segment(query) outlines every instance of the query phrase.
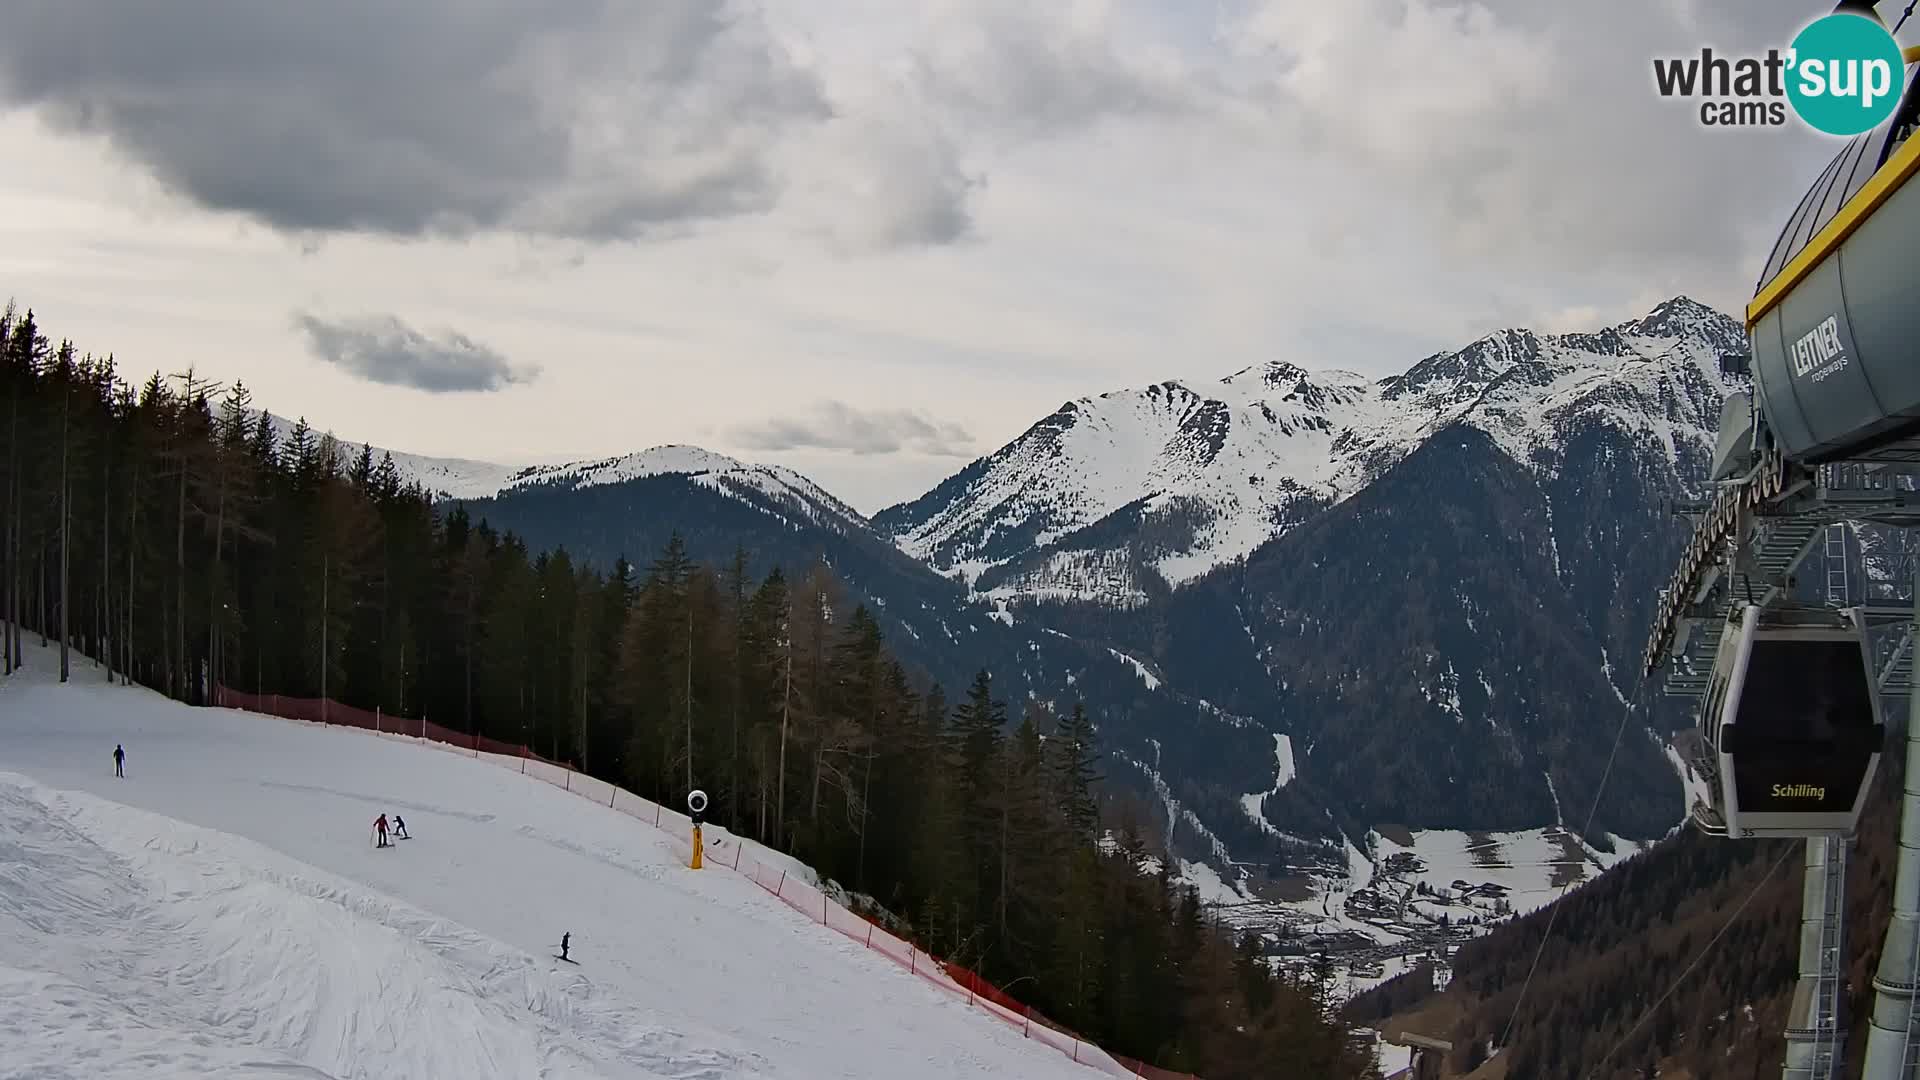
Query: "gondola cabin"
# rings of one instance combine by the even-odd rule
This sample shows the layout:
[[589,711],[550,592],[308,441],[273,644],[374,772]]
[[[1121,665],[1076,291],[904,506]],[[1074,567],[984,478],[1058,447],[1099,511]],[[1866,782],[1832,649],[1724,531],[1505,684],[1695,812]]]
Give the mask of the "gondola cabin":
[[1885,736],[1865,625],[1859,609],[1767,609],[1747,604],[1731,611],[1700,712],[1700,731],[1714,769],[1703,827],[1733,837],[1794,837],[1852,834],[1878,765]]
[[[1916,65],[1896,110],[1879,126],[1848,140],[1807,192],[1777,238],[1746,313],[1756,397],[1772,437],[1788,457],[1804,465],[1843,460],[1920,460],[1920,366],[1914,363],[1914,342],[1920,338],[1920,293],[1913,270],[1920,229],[1920,138],[1920,65]],[[1908,63],[1920,60],[1920,49],[1909,49]]]

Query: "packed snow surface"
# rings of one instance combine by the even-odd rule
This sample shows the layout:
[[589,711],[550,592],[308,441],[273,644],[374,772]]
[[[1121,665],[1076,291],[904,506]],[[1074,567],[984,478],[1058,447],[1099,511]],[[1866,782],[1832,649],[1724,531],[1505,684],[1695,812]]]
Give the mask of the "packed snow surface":
[[[109,687],[84,659],[68,687],[51,683],[52,652],[31,648],[28,669],[0,687],[0,1074],[42,1077],[643,1078],[1085,1077],[1096,1074],[793,910],[729,870],[690,871],[667,835],[623,814],[487,762],[407,741],[229,711],[185,708],[142,689]],[[383,851],[372,846],[369,823],[381,812],[404,815],[413,837]],[[553,958],[561,933],[570,932],[575,966]],[[127,747],[127,778],[113,777],[114,744]]]

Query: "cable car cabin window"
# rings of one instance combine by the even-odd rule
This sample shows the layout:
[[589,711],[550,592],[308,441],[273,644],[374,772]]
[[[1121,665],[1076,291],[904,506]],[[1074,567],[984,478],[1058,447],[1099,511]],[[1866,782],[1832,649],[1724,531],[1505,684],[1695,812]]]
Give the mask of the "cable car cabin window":
[[1736,814],[1809,815],[1808,828],[1827,829],[1834,825],[1833,814],[1849,815],[1865,780],[1880,737],[1865,660],[1858,640],[1760,639],[1754,641],[1730,737],[1720,749],[1731,756]]
[[1843,152],[1839,160],[1840,167],[1833,182],[1826,191],[1816,212],[1814,228],[1810,231],[1807,239],[1834,219],[1845,202],[1864,185],[1878,166],[1878,154],[1867,152],[1881,141],[1873,132],[1864,137],[1854,139]]
[[1832,211],[1837,209],[1837,203],[1830,206],[1827,197],[1835,190],[1845,191],[1850,159],[1857,160],[1860,140],[1856,139],[1836,155],[1809,193],[1805,213],[1796,224],[1790,246],[1792,252],[1796,255],[1805,248],[1811,239],[1831,216]]
[[1875,722],[1871,690],[1859,644],[1853,641],[1757,640],[1753,644],[1736,720],[1738,748],[1765,754],[1776,748],[1790,753],[1810,748],[1806,744],[1831,743],[1867,733]]
[[1776,245],[1767,262],[1766,267],[1755,289],[1756,294],[1775,278],[1798,249],[1793,242],[1800,226],[1819,204],[1816,195],[1823,183],[1833,174],[1843,152],[1829,163],[1805,194],[1779,235]]
[[[1785,268],[1864,186],[1884,161],[1894,143],[1887,128],[1882,126],[1853,137],[1816,178],[1783,228],[1755,288],[1756,295]],[[1909,91],[1908,101],[1920,101]]]

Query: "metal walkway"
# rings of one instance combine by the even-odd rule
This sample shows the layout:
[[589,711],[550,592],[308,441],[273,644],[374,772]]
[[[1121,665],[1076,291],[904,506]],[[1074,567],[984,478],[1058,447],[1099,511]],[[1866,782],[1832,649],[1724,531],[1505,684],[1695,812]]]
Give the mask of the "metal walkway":
[[[1688,603],[1676,606],[1663,687],[1668,696],[1698,696],[1704,693],[1719,648],[1721,632],[1733,602],[1768,605],[1793,589],[1802,562],[1848,521],[1867,522],[1899,528],[1920,528],[1920,494],[1901,488],[1895,469],[1848,464],[1818,468],[1811,484],[1750,516],[1750,562],[1730,573],[1724,553],[1700,572]],[[1893,655],[1880,674],[1880,690],[1891,697],[1906,694],[1912,682],[1913,652],[1904,626],[1911,612],[1907,601],[1867,602],[1869,622],[1902,626]],[[1716,501],[1679,508],[1683,512],[1701,518],[1716,512]],[[1846,584],[1845,570],[1829,567],[1825,591]]]

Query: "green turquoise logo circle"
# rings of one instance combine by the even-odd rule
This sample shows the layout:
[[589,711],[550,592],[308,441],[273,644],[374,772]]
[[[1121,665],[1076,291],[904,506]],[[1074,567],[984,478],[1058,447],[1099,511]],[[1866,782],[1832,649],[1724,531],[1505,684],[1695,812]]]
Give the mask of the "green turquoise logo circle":
[[1810,126],[1828,135],[1849,136],[1868,131],[1886,119],[1897,106],[1904,81],[1903,54],[1894,36],[1875,20],[1851,13],[1835,13],[1809,23],[1793,40],[1787,61],[1790,71],[1786,95],[1799,116]]

